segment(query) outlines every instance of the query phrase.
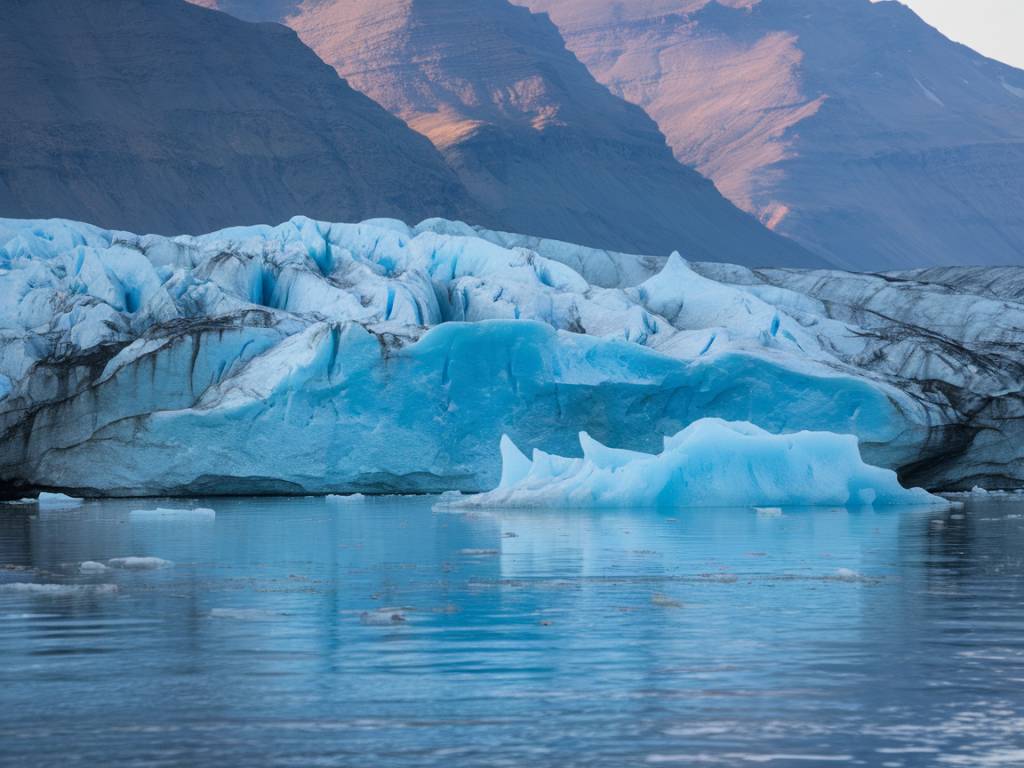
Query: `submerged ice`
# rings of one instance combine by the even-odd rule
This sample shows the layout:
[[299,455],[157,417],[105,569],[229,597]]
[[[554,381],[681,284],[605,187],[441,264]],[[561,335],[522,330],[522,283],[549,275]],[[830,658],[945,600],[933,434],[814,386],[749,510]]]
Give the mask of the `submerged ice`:
[[0,489],[13,498],[32,488],[60,489],[77,496],[254,493],[480,491],[495,486],[501,469],[493,447],[505,433],[525,448],[570,456],[580,430],[605,443],[648,453],[660,451],[662,440],[704,417],[750,422],[774,434],[811,430],[856,435],[865,459],[932,488],[1010,487],[1024,483],[1022,304],[975,270],[882,276],[692,264],[679,257],[637,257],[471,229],[456,222],[429,220],[413,228],[391,219],[336,225],[298,217],[280,226],[240,227],[196,237],[141,236],[72,222],[0,220]]
[[701,507],[752,506],[762,511],[785,506],[838,506],[948,504],[944,500],[921,489],[904,489],[895,472],[863,463],[855,436],[820,432],[774,435],[747,422],[728,422],[711,418],[697,421],[671,437],[664,438],[662,451],[656,455],[607,447],[583,432],[579,436],[582,458],[567,458],[535,450],[528,459],[506,435],[501,439],[502,480],[493,491],[452,501],[453,507]]

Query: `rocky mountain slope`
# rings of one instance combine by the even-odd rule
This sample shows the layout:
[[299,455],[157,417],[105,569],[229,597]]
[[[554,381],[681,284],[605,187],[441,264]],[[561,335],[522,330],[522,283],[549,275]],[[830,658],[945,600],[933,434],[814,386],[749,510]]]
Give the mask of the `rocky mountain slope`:
[[[411,227],[396,221],[332,224],[297,218],[279,226],[240,227],[197,237],[138,236],[65,221],[0,220],[0,498],[39,488],[102,495],[253,493],[471,491],[494,487],[499,475],[498,443],[504,433],[522,447],[575,456],[581,429],[608,446],[657,453],[667,437],[704,417],[751,422],[775,434],[811,430],[857,435],[865,461],[899,471],[904,482],[938,490],[1024,486],[1023,303],[992,292],[978,271],[885,276],[794,269],[752,270],[732,265],[604,254],[610,269],[592,249],[540,241],[541,251],[497,244],[504,237],[440,219]],[[594,263],[605,287],[597,286],[568,265]]]
[[657,121],[678,158],[707,174],[729,198],[780,232],[850,268],[873,269],[959,264],[1022,264],[1024,253],[1024,72],[985,58],[943,37],[900,3],[861,0],[515,0],[535,10],[549,13],[572,49],[602,84],[643,108]]
[[0,35],[0,98],[6,106],[0,114],[0,216],[70,216],[110,226],[157,233],[201,232],[234,223],[280,220],[299,213],[334,219],[392,215],[415,220],[435,215],[472,217],[477,212],[463,187],[431,144],[361,93],[352,89],[283,26],[251,24],[176,0],[16,0],[4,3]]
[[609,93],[568,50],[551,21],[503,0],[313,0],[300,4],[287,0],[252,3],[241,0],[201,0],[205,4],[252,19],[272,19],[287,22],[315,52],[355,86],[431,139],[475,198],[490,213],[477,221],[490,227],[624,251],[666,254],[677,248],[691,257],[748,264],[805,265],[825,263],[794,243],[773,234],[722,197],[713,184],[674,158],[657,126],[642,110]]

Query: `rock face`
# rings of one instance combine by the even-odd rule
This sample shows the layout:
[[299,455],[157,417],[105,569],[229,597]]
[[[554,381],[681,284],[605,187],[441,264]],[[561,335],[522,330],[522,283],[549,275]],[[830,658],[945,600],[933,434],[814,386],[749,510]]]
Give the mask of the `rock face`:
[[[277,227],[241,227],[198,237],[137,236],[64,221],[0,220],[0,492],[17,497],[32,488],[107,495],[481,490],[495,486],[500,472],[496,448],[503,433],[523,447],[574,456],[579,430],[612,447],[657,453],[663,440],[703,417],[750,422],[773,433],[813,430],[857,435],[866,462],[900,471],[903,482],[938,489],[1024,485],[1023,304],[994,290],[979,269],[884,276],[784,269],[752,271],[738,266],[616,255],[549,241],[536,241],[537,249],[499,245],[511,237],[437,219],[412,227],[390,219],[338,225],[298,218]],[[599,288],[567,265],[594,262]],[[1005,284],[1021,286],[1021,277],[1003,270]]]
[[473,217],[476,209],[460,183],[431,144],[362,94],[354,91],[283,26],[249,23],[175,0],[17,0],[5,3],[0,33],[0,97],[7,106],[0,115],[0,216],[69,216],[117,227],[157,233],[203,232],[235,223],[282,220],[300,212],[333,219],[388,215],[417,219],[438,215]]
[[1024,73],[981,56],[945,38],[900,3],[863,0],[579,0],[517,0],[535,10],[548,12],[573,50],[601,83],[647,111],[657,122],[678,158],[713,179],[725,195],[781,233],[849,268],[871,270],[954,264],[1022,264],[1024,253]]
[[792,242],[773,234],[721,196],[712,183],[674,158],[657,126],[643,111],[607,91],[567,49],[550,20],[503,0],[314,0],[298,5],[291,0],[253,4],[232,0],[202,0],[206,4],[246,17],[280,20],[290,25],[312,49],[352,84],[430,138],[488,214],[477,221],[490,227],[636,253],[668,254],[677,248],[689,257],[756,265],[822,266],[825,262]]

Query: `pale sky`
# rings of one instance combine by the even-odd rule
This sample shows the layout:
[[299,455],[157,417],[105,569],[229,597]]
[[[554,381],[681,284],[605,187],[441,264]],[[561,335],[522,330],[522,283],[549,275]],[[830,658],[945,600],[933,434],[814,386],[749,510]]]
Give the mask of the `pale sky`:
[[951,39],[969,46],[983,54],[1020,68],[1024,68],[1024,0],[902,0],[926,21]]

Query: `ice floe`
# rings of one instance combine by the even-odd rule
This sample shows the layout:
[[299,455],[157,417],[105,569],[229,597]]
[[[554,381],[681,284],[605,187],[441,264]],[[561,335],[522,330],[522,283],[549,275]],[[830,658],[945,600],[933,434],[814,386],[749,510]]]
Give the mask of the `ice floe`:
[[453,507],[698,507],[753,506],[775,515],[775,508],[797,506],[946,505],[950,503],[921,489],[905,489],[899,482],[895,472],[864,463],[855,436],[820,432],[801,432],[776,436],[749,423],[704,418],[665,440],[662,452],[657,455],[606,447],[585,433],[580,433],[581,458],[567,458],[535,450],[529,459],[506,436],[501,440],[502,474],[498,487],[489,492],[449,502]]

